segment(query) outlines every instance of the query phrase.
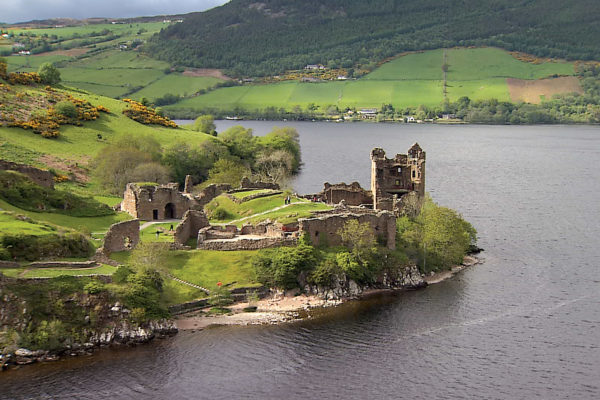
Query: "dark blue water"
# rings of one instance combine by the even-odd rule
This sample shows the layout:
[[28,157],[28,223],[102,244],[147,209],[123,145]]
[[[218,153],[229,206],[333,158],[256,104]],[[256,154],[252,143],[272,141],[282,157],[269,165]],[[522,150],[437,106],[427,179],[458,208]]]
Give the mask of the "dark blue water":
[[[343,306],[315,319],[281,326],[255,327],[219,327],[196,332],[183,332],[173,338],[123,351],[103,351],[89,358],[77,358],[0,374],[0,398],[147,399],[229,399],[233,398],[304,399],[393,399],[472,398],[499,399],[600,399],[600,128],[585,126],[514,127],[305,123],[287,123],[300,131],[304,166],[293,185],[298,192],[320,191],[323,182],[358,181],[369,187],[371,147],[382,147],[391,155],[404,152],[417,140],[427,153],[427,188],[436,202],[459,210],[478,230],[485,263],[464,271],[453,279],[422,290]],[[260,135],[284,123],[242,122]],[[234,124],[219,122],[218,131]]]

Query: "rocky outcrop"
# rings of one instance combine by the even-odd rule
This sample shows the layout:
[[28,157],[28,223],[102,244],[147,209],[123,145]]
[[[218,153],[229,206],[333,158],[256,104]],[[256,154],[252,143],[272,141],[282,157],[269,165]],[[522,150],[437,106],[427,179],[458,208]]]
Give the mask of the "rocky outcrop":
[[53,351],[43,350],[38,350],[34,351],[24,348],[19,348],[13,351],[3,352],[0,356],[0,369],[5,370],[12,366],[19,365],[26,365],[38,362],[56,361],[62,357],[67,356],[89,355],[101,347],[120,345],[134,345],[146,343],[156,338],[162,338],[173,335],[178,331],[174,323],[168,320],[162,320],[160,321],[151,321],[148,323],[140,326],[124,321],[118,326],[107,329],[103,331],[94,333],[90,338],[88,342],[69,345],[62,349]]
[[361,285],[349,278],[345,274],[335,277],[332,281],[331,286],[327,287],[313,285],[303,282],[302,286],[306,293],[318,296],[325,300],[338,300],[352,298],[359,298],[365,291],[375,289],[399,290],[402,289],[417,289],[427,286],[416,265],[399,268],[392,272],[385,272],[377,279],[375,283],[367,285]]

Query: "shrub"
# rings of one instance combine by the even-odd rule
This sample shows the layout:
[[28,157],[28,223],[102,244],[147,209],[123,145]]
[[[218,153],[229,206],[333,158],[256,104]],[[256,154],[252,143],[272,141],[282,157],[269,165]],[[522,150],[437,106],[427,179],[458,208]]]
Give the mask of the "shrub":
[[60,73],[54,64],[46,62],[40,65],[38,70],[38,74],[42,82],[51,85],[55,85],[61,81]]
[[269,287],[278,287],[284,289],[290,289],[298,287],[298,277],[301,272],[308,271],[313,268],[317,261],[314,247],[303,244],[293,247],[285,247],[261,250],[253,257],[252,264],[255,270],[258,281]]
[[72,102],[68,101],[63,101],[58,103],[57,103],[54,108],[57,113],[67,118],[74,119],[78,118],[78,112],[77,108]]
[[223,308],[233,303],[233,299],[231,294],[229,290],[224,287],[218,284],[211,292],[208,301],[211,306],[218,308]]
[[92,280],[84,286],[84,291],[89,294],[97,294],[105,290],[105,285],[101,282],[96,280]]

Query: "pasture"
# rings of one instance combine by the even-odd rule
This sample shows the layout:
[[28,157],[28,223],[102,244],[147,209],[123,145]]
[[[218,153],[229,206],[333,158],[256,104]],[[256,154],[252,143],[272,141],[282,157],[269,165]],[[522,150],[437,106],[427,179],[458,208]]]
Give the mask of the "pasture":
[[[203,110],[213,108],[232,110],[238,107],[250,110],[268,107],[284,108],[291,111],[296,106],[304,107],[314,104],[324,111],[327,106],[335,105],[341,109],[348,108],[379,107],[383,104],[391,104],[397,108],[415,107],[419,105],[436,106],[443,101],[443,79],[444,49],[404,54],[383,64],[372,72],[357,80],[319,82],[315,83],[291,81],[271,84],[257,84],[217,89],[206,94],[184,100],[165,108],[171,110],[182,108]],[[503,101],[511,101],[506,78],[540,79],[555,75],[572,76],[575,72],[573,63],[554,61],[535,64],[518,60],[506,51],[494,48],[454,48],[446,50],[447,76],[447,97],[452,101],[464,96],[474,99],[488,99],[493,98]]]

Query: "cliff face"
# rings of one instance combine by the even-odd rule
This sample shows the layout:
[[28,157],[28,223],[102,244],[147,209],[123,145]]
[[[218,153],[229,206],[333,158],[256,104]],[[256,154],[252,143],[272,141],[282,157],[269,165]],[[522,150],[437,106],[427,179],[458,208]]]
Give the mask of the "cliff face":
[[0,276],[0,368],[4,369],[13,364],[28,364],[38,361],[54,360],[64,355],[88,354],[98,347],[116,344],[134,344],[148,342],[154,338],[176,333],[177,330],[171,321],[165,320],[153,321],[136,318],[135,312],[124,307],[115,295],[106,290],[94,290],[94,285],[103,283],[97,279],[78,279],[61,277],[56,280],[16,280]]
[[392,290],[421,288],[427,285],[415,264],[411,266],[400,267],[392,271],[388,271],[380,275],[374,283],[366,285],[362,285],[349,278],[344,274],[336,276],[332,281],[331,286],[327,287],[313,285],[303,282],[302,286],[306,293],[315,295],[327,300],[335,300],[358,297],[366,291],[372,289],[388,289]]

